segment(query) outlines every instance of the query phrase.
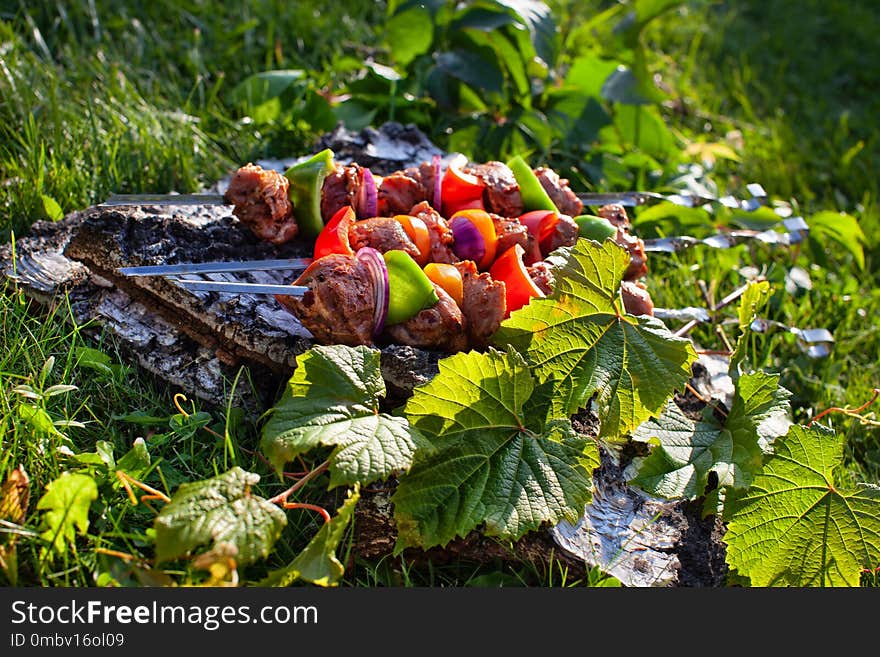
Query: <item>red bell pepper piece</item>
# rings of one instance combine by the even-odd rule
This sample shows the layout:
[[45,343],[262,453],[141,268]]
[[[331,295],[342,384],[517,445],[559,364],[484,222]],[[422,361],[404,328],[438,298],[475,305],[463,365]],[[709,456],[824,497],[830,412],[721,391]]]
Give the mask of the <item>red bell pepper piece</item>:
[[509,248],[497,258],[489,271],[490,276],[497,281],[504,281],[506,288],[506,310],[505,317],[527,304],[531,298],[541,298],[545,295],[535,284],[529,275],[523,260],[524,249],[521,245],[516,244]]
[[350,206],[345,206],[336,212],[327,223],[319,234],[315,242],[314,259],[316,260],[327,255],[335,253],[349,255],[354,255],[354,251],[350,246],[348,233],[351,225],[356,219],[355,210]]

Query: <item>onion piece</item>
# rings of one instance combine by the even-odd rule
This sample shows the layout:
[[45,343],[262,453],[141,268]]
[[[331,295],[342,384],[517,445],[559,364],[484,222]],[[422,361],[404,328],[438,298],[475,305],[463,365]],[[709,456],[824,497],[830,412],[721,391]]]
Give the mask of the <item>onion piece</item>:
[[361,247],[354,256],[367,268],[374,283],[375,303],[372,334],[375,338],[383,332],[388,311],[389,299],[389,284],[388,273],[384,258],[379,251],[370,247]]
[[442,180],[441,159],[440,154],[435,154],[432,159],[434,186],[433,202],[432,207],[439,212],[441,211],[441,207],[442,197],[441,193],[442,187]]
[[363,219],[375,217],[378,213],[378,188],[374,177],[371,171],[364,166],[361,170],[361,178],[358,193],[358,209],[359,217]]
[[477,227],[466,217],[462,216],[458,216],[451,219],[450,226],[453,232],[454,242],[452,249],[456,256],[464,260],[471,260],[479,265],[486,253],[486,245],[484,237]]

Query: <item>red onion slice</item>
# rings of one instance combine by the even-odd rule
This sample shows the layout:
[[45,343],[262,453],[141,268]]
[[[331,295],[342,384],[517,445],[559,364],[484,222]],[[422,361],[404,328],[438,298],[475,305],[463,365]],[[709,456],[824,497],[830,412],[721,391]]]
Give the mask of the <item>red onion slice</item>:
[[364,167],[361,170],[361,178],[358,193],[358,214],[361,219],[371,218],[377,216],[378,212],[378,189],[373,175],[368,168]]
[[441,196],[442,181],[441,158],[439,154],[435,154],[432,159],[434,185],[433,202],[432,207],[439,212],[441,211],[442,194]]
[[483,236],[478,229],[467,217],[460,216],[453,218],[450,224],[453,233],[454,243],[452,247],[454,254],[463,260],[471,260],[477,263],[481,262],[486,253],[486,244]]
[[370,247],[361,247],[354,256],[367,268],[374,283],[375,303],[372,334],[375,338],[383,332],[388,311],[389,297],[389,284],[388,273],[383,256],[379,251]]

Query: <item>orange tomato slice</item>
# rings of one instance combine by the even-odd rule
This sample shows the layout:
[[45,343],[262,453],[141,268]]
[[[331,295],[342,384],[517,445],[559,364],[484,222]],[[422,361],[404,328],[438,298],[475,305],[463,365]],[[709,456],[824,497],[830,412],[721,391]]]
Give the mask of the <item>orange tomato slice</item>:
[[423,270],[431,281],[443,289],[456,303],[460,307],[463,301],[463,280],[460,272],[454,265],[442,263],[428,263]]
[[395,215],[394,219],[400,223],[411,240],[419,250],[420,256],[417,260],[418,264],[423,267],[427,264],[430,256],[431,247],[429,229],[423,220],[414,216],[400,214],[402,215]]

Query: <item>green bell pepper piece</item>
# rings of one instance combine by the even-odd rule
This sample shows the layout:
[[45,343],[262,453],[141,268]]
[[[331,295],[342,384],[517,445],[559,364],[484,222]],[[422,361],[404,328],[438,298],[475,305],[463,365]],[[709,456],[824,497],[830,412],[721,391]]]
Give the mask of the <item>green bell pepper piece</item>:
[[511,169],[519,187],[525,211],[540,210],[558,210],[555,205],[530,166],[520,155],[516,155],[507,162],[507,166]]
[[307,237],[316,237],[321,231],[324,225],[321,213],[321,190],[325,177],[334,170],[335,166],[333,150],[326,149],[301,162],[293,165],[284,174],[289,181],[289,197],[292,203],[294,215],[303,235]]
[[432,306],[440,300],[431,281],[411,256],[403,250],[391,250],[383,254],[388,273],[389,283],[389,294],[388,311],[385,322],[386,326],[403,322],[414,316],[423,309]]
[[592,215],[580,215],[574,218],[579,227],[579,236],[594,240],[602,243],[607,238],[612,238],[616,235],[617,231],[616,227],[604,218]]

